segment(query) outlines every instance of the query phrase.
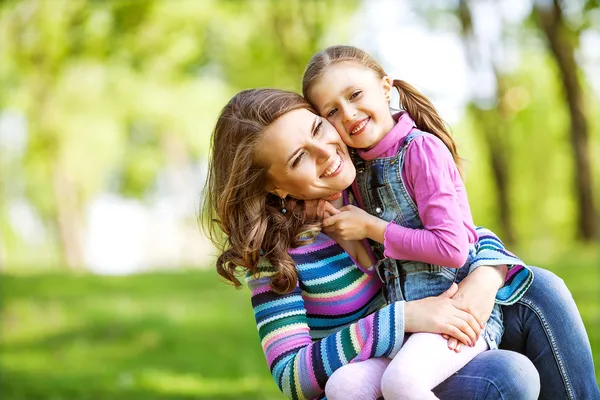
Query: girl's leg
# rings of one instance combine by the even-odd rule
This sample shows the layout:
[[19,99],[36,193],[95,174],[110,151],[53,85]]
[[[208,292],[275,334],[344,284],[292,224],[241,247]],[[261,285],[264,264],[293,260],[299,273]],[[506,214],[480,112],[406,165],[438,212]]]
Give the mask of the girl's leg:
[[391,360],[387,358],[373,358],[364,361],[348,364],[338,369],[331,375],[326,384],[325,391],[328,400],[354,400],[374,400],[381,397],[381,379],[384,372]]
[[433,393],[432,389],[463,367],[476,356],[489,348],[487,344],[482,337],[476,343],[474,347],[464,346],[462,351],[458,353],[448,349],[446,340],[440,334],[426,333],[416,333],[409,337],[383,374],[381,385],[383,396],[387,399],[438,399]]
[[600,399],[600,392],[596,381],[590,344],[580,315],[571,294],[562,280],[549,271],[538,268],[532,268],[535,276],[532,284],[521,300],[515,305],[503,307],[505,331],[500,347],[506,349],[520,352],[532,360],[539,372],[541,383],[540,399]]
[[531,361],[523,355],[515,352],[503,350],[493,350],[480,353],[464,367],[434,389],[434,394],[443,400],[461,400],[465,399],[482,400],[537,400],[540,389],[539,375]]

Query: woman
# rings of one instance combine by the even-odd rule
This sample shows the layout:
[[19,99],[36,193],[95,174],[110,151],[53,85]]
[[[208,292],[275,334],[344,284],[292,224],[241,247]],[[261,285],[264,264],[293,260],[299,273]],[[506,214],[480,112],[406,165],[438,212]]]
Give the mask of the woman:
[[[278,386],[291,398],[319,397],[335,370],[352,361],[379,360],[383,363],[401,347],[405,332],[444,333],[465,342],[476,339],[479,332],[477,321],[486,310],[471,310],[480,304],[493,305],[495,294],[505,279],[500,268],[480,268],[443,296],[409,302],[399,301],[384,307],[379,280],[372,274],[370,249],[361,242],[335,242],[318,232],[318,221],[305,215],[304,202],[290,199],[310,200],[335,196],[351,184],[355,173],[346,148],[332,126],[313,113],[306,101],[297,94],[271,89],[245,91],[236,95],[222,111],[213,136],[213,150],[208,180],[206,209],[218,219],[218,226],[228,237],[216,265],[221,275],[237,284],[236,269],[246,273],[263,348]],[[534,361],[541,376],[541,398],[600,398],[595,381],[589,344],[578,313],[563,283],[550,273],[536,269],[536,277],[526,296],[518,304],[504,308],[506,331],[502,346],[522,352]],[[529,360],[516,353],[501,351],[483,353],[433,391],[441,398],[536,398],[538,375]],[[568,325],[558,318],[557,308],[567,313]],[[565,351],[565,345],[578,349],[577,354]]]

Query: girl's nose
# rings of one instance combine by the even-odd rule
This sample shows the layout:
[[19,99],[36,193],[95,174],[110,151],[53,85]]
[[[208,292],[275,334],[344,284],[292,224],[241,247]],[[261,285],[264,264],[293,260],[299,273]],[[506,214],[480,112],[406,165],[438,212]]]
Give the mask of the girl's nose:
[[342,108],[343,118],[343,122],[353,121],[356,115],[356,109],[349,105],[347,105]]

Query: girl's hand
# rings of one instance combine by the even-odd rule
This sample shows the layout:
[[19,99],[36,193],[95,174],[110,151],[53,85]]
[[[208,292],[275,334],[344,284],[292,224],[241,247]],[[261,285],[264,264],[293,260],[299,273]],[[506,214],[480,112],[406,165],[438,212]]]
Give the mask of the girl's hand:
[[427,332],[444,334],[454,338],[461,342],[471,346],[475,343],[480,333],[481,328],[473,316],[467,312],[463,311],[456,307],[455,302],[451,297],[455,294],[458,289],[455,283],[442,295],[435,297],[430,297],[405,303],[405,332]]
[[323,220],[323,224],[324,232],[335,236],[344,240],[360,240],[366,238],[370,238],[374,240],[383,242],[384,233],[388,223],[387,222],[369,214],[365,211],[357,207],[350,205],[344,206],[338,210],[331,206],[325,207],[325,211],[330,213],[331,216]]

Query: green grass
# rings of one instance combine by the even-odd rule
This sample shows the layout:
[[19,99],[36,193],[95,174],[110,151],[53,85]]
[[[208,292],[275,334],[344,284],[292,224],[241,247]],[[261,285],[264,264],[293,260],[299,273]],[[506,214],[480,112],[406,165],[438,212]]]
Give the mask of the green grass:
[[[6,400],[29,399],[163,399],[282,399],[270,375],[260,347],[246,288],[239,291],[220,283],[213,270],[118,277],[79,276],[63,274],[21,276],[1,275],[2,324],[0,334],[0,396]],[[600,365],[600,321],[599,316],[600,270],[597,253],[565,258],[548,267],[564,278],[572,291],[580,309],[592,343],[596,365]]]

